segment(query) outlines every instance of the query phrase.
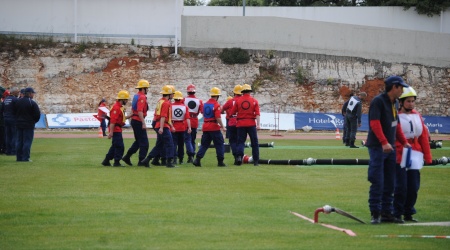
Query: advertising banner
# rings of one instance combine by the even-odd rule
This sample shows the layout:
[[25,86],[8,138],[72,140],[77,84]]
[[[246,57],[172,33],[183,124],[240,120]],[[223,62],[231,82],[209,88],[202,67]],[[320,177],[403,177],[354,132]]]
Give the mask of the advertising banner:
[[[48,128],[95,128],[100,126],[99,120],[95,117],[98,113],[75,113],[71,114],[47,114],[46,116],[47,120]],[[127,119],[125,127],[130,125]]]

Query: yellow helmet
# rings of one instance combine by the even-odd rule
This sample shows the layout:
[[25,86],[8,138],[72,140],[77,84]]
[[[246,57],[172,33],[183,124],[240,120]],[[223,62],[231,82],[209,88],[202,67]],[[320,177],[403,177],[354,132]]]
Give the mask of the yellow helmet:
[[135,88],[135,89],[148,88],[149,88],[150,85],[148,81],[143,79],[139,80],[139,81],[136,87]]
[[183,94],[179,91],[175,91],[173,98],[173,99],[178,100],[184,99],[183,98]]
[[404,87],[403,90],[403,94],[398,98],[401,99],[409,97],[417,97],[417,94],[415,90],[411,87]]
[[221,94],[221,90],[218,88],[217,87],[213,87],[210,91],[210,96],[220,96]]
[[232,99],[234,97],[228,96],[227,99],[227,101]]
[[246,84],[245,83],[242,87],[242,91],[252,91],[252,89],[250,85]]
[[235,94],[239,94],[237,95],[243,94],[241,92],[243,87],[242,86],[238,84],[238,85],[235,86],[233,92]]
[[176,92],[176,88],[172,85],[168,85],[171,89],[172,87],[172,92],[175,93]]
[[118,92],[117,97],[116,99],[121,100],[127,100],[131,97],[130,96],[129,92],[125,90],[122,90]]
[[166,85],[162,87],[162,91],[159,93],[165,95],[169,94],[173,94],[174,93],[173,89],[170,85]]

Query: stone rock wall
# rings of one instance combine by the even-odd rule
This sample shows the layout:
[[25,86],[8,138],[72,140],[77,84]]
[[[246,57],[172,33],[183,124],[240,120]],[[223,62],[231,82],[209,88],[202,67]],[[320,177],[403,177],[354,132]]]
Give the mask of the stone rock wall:
[[186,86],[192,83],[196,85],[198,97],[207,101],[210,87],[220,87],[223,92],[221,102],[225,101],[227,95],[232,95],[232,89],[237,84],[251,84],[254,89],[254,96],[259,100],[262,112],[273,112],[278,109],[281,113],[304,112],[320,112],[339,113],[343,102],[348,98],[350,92],[364,91],[368,93],[363,110],[366,114],[371,99],[384,90],[383,78],[393,74],[402,75],[418,92],[417,109],[424,115],[450,116],[450,69],[398,63],[391,64],[348,57],[335,57],[287,52],[259,51],[250,51],[251,59],[247,65],[224,65],[217,56],[217,50],[197,51],[181,50],[179,56],[170,55],[172,49],[125,45],[105,45],[89,48],[78,54],[73,44],[61,43],[54,48],[40,49],[31,49],[26,53],[15,51],[0,51],[0,85],[9,88],[16,85],[20,88],[32,86],[37,92],[35,98],[44,113],[73,113],[96,112],[98,103],[103,96],[112,104],[118,91],[122,89],[135,93],[135,86],[139,79],[147,79],[151,84],[148,93],[149,103],[153,106],[160,97],[159,93],[163,85],[172,84],[185,95]]

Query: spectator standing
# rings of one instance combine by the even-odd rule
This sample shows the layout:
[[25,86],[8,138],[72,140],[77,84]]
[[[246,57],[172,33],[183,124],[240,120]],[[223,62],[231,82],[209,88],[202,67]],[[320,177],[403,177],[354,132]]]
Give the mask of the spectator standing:
[[5,131],[5,125],[3,113],[4,107],[4,101],[5,97],[9,95],[9,91],[8,90],[4,90],[6,91],[0,96],[0,154],[5,154],[6,152],[6,145],[5,140],[6,142]]
[[[196,141],[198,125],[199,125],[198,118],[199,113],[202,112],[203,108],[203,102],[195,96],[196,90],[196,89],[195,85],[191,84],[187,86],[187,96],[184,100],[185,105],[188,106],[191,125],[191,129],[192,131],[190,135],[190,142],[192,146],[195,155],[196,148],[196,144],[195,141]],[[193,162],[193,158],[191,156],[186,163],[191,163]],[[189,142],[187,137],[186,140],[185,144]],[[186,148],[188,148],[187,145]]]
[[109,110],[107,106],[106,100],[107,99],[103,98],[102,99],[99,103],[98,107],[98,111],[97,118],[100,122],[100,126],[102,130],[103,136],[105,137],[107,136],[106,131],[107,125],[106,120],[110,118],[108,116]]
[[367,96],[365,92],[360,92],[358,96],[353,96],[349,99],[345,115],[345,134],[348,143],[345,144],[351,148],[359,148],[355,144],[357,128],[361,126],[362,103],[366,96]]
[[242,87],[242,96],[236,100],[232,110],[232,114],[236,114],[237,122],[236,126],[237,128],[237,154],[236,165],[242,165],[242,159],[244,154],[245,142],[248,134],[250,139],[252,150],[252,154],[254,166],[259,166],[259,144],[258,139],[257,132],[260,128],[260,110],[258,101],[249,94],[252,92],[251,86],[245,83]]
[[135,88],[139,90],[134,96],[132,102],[132,113],[131,124],[135,140],[131,146],[128,150],[126,154],[122,159],[127,165],[132,166],[131,156],[139,150],[139,162],[145,158],[148,151],[149,145],[146,125],[145,118],[147,115],[148,107],[147,96],[147,91],[150,85],[147,80],[140,80]]
[[16,125],[17,127],[16,159],[16,161],[23,162],[31,162],[30,157],[32,143],[34,138],[34,134],[35,124],[39,121],[40,117],[40,110],[38,105],[33,99],[35,92],[33,88],[29,87],[24,90],[24,96],[18,100],[14,106],[15,114],[17,121]]
[[368,169],[368,180],[371,183],[369,191],[369,207],[371,214],[371,224],[377,224],[384,222],[392,222],[401,223],[401,221],[397,220],[393,214],[393,198],[395,179],[396,151],[395,146],[396,138],[403,147],[410,147],[404,136],[400,126],[398,126],[399,119],[397,114],[398,98],[403,94],[403,88],[408,86],[400,76],[392,76],[385,79],[385,92],[377,96],[371,101],[369,109],[369,130],[366,144],[370,157]]
[[4,106],[3,113],[5,124],[5,133],[6,137],[5,141],[6,151],[6,155],[16,155],[16,144],[17,138],[16,121],[16,117],[14,107],[18,100],[19,91],[20,90],[16,87],[11,88],[10,94],[4,99]]
[[[402,220],[402,216],[405,221],[416,222],[418,221],[412,217],[416,213],[415,204],[416,203],[420,186],[420,169],[423,165],[423,160],[427,164],[432,164],[432,156],[428,139],[429,135],[426,127],[420,113],[415,110],[415,103],[417,96],[416,91],[411,87],[403,89],[403,94],[399,97],[400,104],[399,117],[402,130],[408,142],[411,146],[411,150],[415,152],[420,152],[424,157],[420,159],[413,157],[410,158],[415,162],[408,166],[403,167],[399,166],[402,159],[402,150],[397,150],[396,182],[394,196],[394,215],[398,220]],[[401,145],[397,140],[396,145],[397,148],[401,148]]]
[[346,145],[344,146],[349,146],[348,140],[346,132],[345,119],[346,121],[346,112],[348,104],[348,103],[350,99],[354,94],[352,93],[350,93],[350,98],[345,102],[344,103],[341,109],[341,113],[343,118],[343,137],[342,135],[343,143]]
[[122,167],[124,166],[119,162],[122,158],[125,148],[123,140],[122,132],[122,128],[125,124],[126,120],[132,116],[127,117],[125,116],[124,107],[127,103],[130,97],[129,92],[124,90],[120,90],[117,95],[116,101],[111,110],[110,115],[109,130],[108,139],[112,139],[112,144],[102,163],[103,166],[111,166],[110,160],[114,159],[113,167]]
[[203,106],[203,110],[204,122],[202,128],[202,133],[201,144],[195,158],[193,162],[194,166],[201,167],[201,160],[204,156],[210,145],[213,141],[216,151],[216,155],[218,163],[218,167],[226,167],[226,164],[222,161],[224,161],[224,140],[223,136],[221,132],[221,128],[226,131],[221,118],[221,106],[218,102],[218,100],[221,95],[221,91],[218,87],[213,87],[210,91],[210,98]]
[[173,98],[175,101],[172,105],[172,117],[173,125],[176,130],[172,132],[172,136],[174,144],[174,164],[177,165],[177,156],[179,161],[179,164],[183,164],[184,152],[184,145],[186,140],[186,151],[189,158],[193,157],[195,153],[194,153],[190,139],[191,127],[188,108],[186,106],[183,101],[183,94],[179,91],[175,91]]
[[238,137],[236,124],[237,126],[237,118],[236,114],[233,114],[232,111],[233,107],[238,99],[241,97],[242,86],[240,85],[236,85],[233,90],[234,96],[234,97],[229,100],[224,104],[223,109],[225,111],[227,120],[227,133],[229,136],[229,142],[232,153],[234,157],[234,165],[238,165],[237,160],[238,153],[237,148],[237,137]]

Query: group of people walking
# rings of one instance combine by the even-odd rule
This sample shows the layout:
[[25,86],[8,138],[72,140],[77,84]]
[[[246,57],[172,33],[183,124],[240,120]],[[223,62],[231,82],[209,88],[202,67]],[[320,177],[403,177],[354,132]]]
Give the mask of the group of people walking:
[[40,119],[40,110],[38,104],[32,99],[36,93],[33,88],[30,87],[19,90],[17,87],[13,87],[8,90],[2,88],[0,95],[1,99],[0,106],[0,152],[10,156],[16,156],[16,161],[21,162],[31,162],[30,156],[32,143],[34,138],[34,131],[35,125]]
[[[130,166],[134,166],[131,159],[134,153],[138,153],[138,166],[150,167],[150,165],[163,165],[170,168],[176,167],[176,163],[183,164],[185,152],[184,147],[186,147],[187,163],[191,163],[195,166],[202,167],[201,162],[212,141],[216,150],[217,167],[226,167],[224,160],[224,138],[222,132],[229,130],[230,146],[235,159],[234,165],[241,166],[244,153],[245,141],[248,135],[251,141],[254,165],[258,166],[259,154],[259,147],[257,135],[257,131],[260,127],[260,113],[258,101],[250,95],[252,91],[251,86],[247,84],[242,85],[236,85],[233,91],[235,96],[226,102],[224,106],[220,105],[221,90],[216,87],[210,89],[210,99],[204,102],[195,96],[196,90],[195,85],[191,84],[187,86],[187,93],[186,97],[172,85],[163,86],[160,93],[162,95],[155,106],[152,126],[157,136],[154,147],[150,150],[145,119],[149,110],[147,98],[147,92],[150,85],[147,80],[140,80],[135,88],[138,92],[134,95],[131,105],[131,114],[126,116],[124,110],[131,95],[123,89],[117,94],[116,102],[110,112],[109,133],[108,138],[112,139],[112,144],[102,163],[105,166],[111,166],[110,160],[114,160],[113,166],[122,166],[121,161]],[[125,149],[122,134],[122,128],[125,124],[126,119],[131,119],[131,125],[134,135],[134,142],[124,155]],[[199,124],[198,114],[203,114],[202,136],[200,146],[197,152],[195,143]],[[226,109],[227,127],[225,127],[221,117],[222,111]]]

